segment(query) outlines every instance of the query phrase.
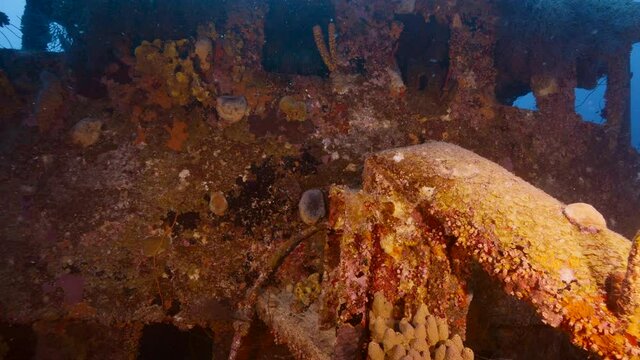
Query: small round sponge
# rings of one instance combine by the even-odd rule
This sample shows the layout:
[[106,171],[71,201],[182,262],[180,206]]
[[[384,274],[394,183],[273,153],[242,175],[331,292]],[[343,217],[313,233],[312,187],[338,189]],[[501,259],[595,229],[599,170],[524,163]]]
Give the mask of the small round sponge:
[[321,190],[316,189],[312,189],[304,192],[299,202],[299,213],[301,218],[304,223],[311,225],[316,223],[322,218],[326,215],[324,196]]

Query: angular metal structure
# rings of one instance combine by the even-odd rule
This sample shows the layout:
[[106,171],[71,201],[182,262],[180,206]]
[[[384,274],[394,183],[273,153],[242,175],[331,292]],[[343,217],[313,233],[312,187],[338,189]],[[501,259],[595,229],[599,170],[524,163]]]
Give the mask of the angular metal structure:
[[324,283],[320,317],[325,327],[358,327],[366,324],[368,303],[375,292],[381,291],[394,302],[402,302],[406,310],[425,302],[435,314],[447,318],[454,333],[465,336],[466,316],[471,297],[468,293],[471,267],[478,265],[509,294],[532,305],[543,322],[566,332],[577,346],[606,358],[634,358],[640,355],[634,315],[625,317],[607,308],[607,279],[614,274],[624,273],[631,245],[629,240],[607,229],[590,233],[571,223],[563,213],[565,205],[496,164],[456,145],[440,142],[430,142],[422,145],[385,151],[369,157],[366,162],[362,192],[339,187],[332,188],[330,220],[333,232],[326,247]]

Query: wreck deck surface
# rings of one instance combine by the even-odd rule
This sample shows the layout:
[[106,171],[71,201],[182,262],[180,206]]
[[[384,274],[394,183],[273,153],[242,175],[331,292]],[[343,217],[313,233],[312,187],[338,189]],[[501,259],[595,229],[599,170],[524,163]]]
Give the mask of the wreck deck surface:
[[[640,39],[636,6],[619,18],[619,29],[604,29],[595,37],[536,52],[529,37],[523,43],[510,37],[510,29],[498,26],[502,11],[489,2],[418,1],[408,14],[396,14],[395,2],[331,1],[332,12],[322,15],[336,22],[336,72],[326,70],[311,37],[313,24],[306,30],[321,69],[312,75],[277,71],[262,65],[267,30],[287,34],[284,18],[271,14],[268,2],[226,1],[215,24],[194,24],[185,39],[164,38],[142,44],[120,35],[136,29],[137,21],[127,22],[133,29],[121,29],[117,21],[109,26],[92,26],[84,36],[92,40],[78,51],[90,55],[81,64],[70,64],[64,54],[0,50],[0,355],[61,359],[81,355],[93,359],[136,358],[152,324],[168,324],[187,333],[197,328],[205,329],[206,342],[216,359],[225,357],[233,334],[234,308],[258,276],[266,272],[269,255],[288,238],[305,230],[296,208],[302,192],[315,187],[327,193],[334,184],[360,188],[363,169],[383,161],[394,171],[403,171],[387,158],[390,154],[366,159],[382,150],[419,144],[432,140],[455,143],[498,164],[558,200],[553,200],[493,165],[486,165],[499,184],[521,190],[506,193],[492,184],[491,174],[468,177],[470,186],[486,180],[483,194],[450,183],[436,184],[452,190],[453,200],[470,201],[469,207],[444,202],[437,210],[443,218],[459,211],[470,227],[483,232],[499,250],[509,251],[515,246],[531,246],[526,258],[539,265],[550,285],[571,297],[598,293],[608,271],[622,267],[627,246],[621,237],[608,232],[584,236],[561,219],[560,203],[589,202],[605,215],[610,229],[630,238],[640,226],[640,156],[625,141],[625,79],[624,69],[629,44]],[[422,46],[420,33],[405,24],[436,22],[448,34],[440,72],[443,84],[434,89],[419,89],[419,76],[405,76],[398,70],[398,41]],[[600,76],[596,64],[608,63],[612,89],[606,106],[611,121],[605,127],[585,122],[573,110],[573,88]],[[294,251],[272,282],[283,289],[323,270],[322,239],[314,238]],[[497,93],[524,77],[538,97],[540,111],[526,111],[505,104]],[[220,117],[216,108],[217,96],[236,96],[246,98],[246,115],[234,123]],[[74,143],[74,126],[82,121],[100,119],[99,141],[87,147]],[[526,357],[518,347],[499,348],[496,334],[484,357]],[[539,325],[521,324],[487,330],[513,339]],[[415,160],[417,165],[443,170],[461,167],[456,176],[466,175],[470,166],[450,159],[448,165]],[[268,336],[257,336],[247,358],[264,356],[264,347],[274,349]],[[578,282],[562,290],[556,274],[568,265]],[[197,39],[211,41],[206,70],[197,53]],[[522,47],[536,56],[527,59],[496,50]],[[601,47],[610,31],[622,31],[606,54]],[[211,197],[223,195],[228,207],[211,207]],[[495,224],[478,217],[481,212],[499,215]],[[581,47],[592,61],[577,58],[574,44]],[[141,13],[121,11],[117,16],[130,20]],[[557,261],[549,261],[544,252],[558,250]],[[522,238],[515,238],[510,226],[518,225]],[[110,19],[94,11],[90,19]],[[525,241],[538,235],[548,241]],[[466,228],[450,227],[465,236]],[[553,58],[553,69],[542,65]],[[602,252],[601,241],[612,248]],[[420,178],[426,187],[433,179]]]

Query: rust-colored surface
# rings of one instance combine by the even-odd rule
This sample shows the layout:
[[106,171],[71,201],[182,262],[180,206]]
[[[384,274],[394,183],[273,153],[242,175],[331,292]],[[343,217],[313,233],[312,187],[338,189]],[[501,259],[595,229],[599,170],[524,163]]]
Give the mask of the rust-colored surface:
[[456,272],[459,259],[447,249],[449,240],[444,233],[444,229],[436,222],[423,218],[409,203],[389,192],[377,191],[379,183],[359,192],[337,187],[332,189],[331,196],[332,213],[330,218],[336,239],[328,241],[328,248],[325,254],[325,280],[323,304],[323,320],[331,324],[358,323],[367,324],[367,313],[373,293],[380,291],[394,304],[402,300],[406,307],[405,311],[408,315],[424,302],[435,315],[448,318],[455,332],[464,336],[468,303],[463,279],[465,271]]
[[[58,19],[60,24],[86,25],[76,19],[92,22],[68,54],[0,50],[0,198],[0,300],[1,350],[17,332],[32,347],[58,335],[72,352],[79,341],[87,344],[86,355],[114,347],[114,357],[137,357],[136,340],[147,325],[164,323],[185,331],[199,326],[211,332],[215,357],[226,357],[233,331],[233,313],[246,292],[269,269],[268,260],[278,246],[305,229],[296,209],[301,193],[315,187],[327,193],[334,184],[360,189],[365,158],[380,151],[436,140],[454,143],[497,163],[564,203],[587,202],[602,212],[610,228],[630,238],[640,227],[639,155],[615,134],[625,134],[625,71],[618,69],[631,43],[639,39],[638,5],[619,0],[602,16],[617,20],[611,29],[600,25],[598,35],[548,44],[534,37],[515,37],[503,18],[523,19],[493,1],[417,1],[411,13],[396,14],[396,2],[329,0],[321,20],[293,32],[287,27],[298,16],[275,16],[279,1],[215,1],[216,17],[202,22],[185,2],[184,17],[171,13],[174,2],[158,2],[157,21],[140,22],[140,16],[153,16],[134,2],[119,2],[122,8],[106,9],[93,2],[80,2],[64,11],[71,19]],[[355,229],[332,223],[338,233],[329,233],[329,245],[348,239],[342,259],[356,258],[360,249],[369,251],[373,262],[350,268],[343,262],[344,278],[330,269],[342,260],[334,248],[317,239],[302,244],[287,259],[272,281],[280,287],[295,286],[313,274],[327,274],[323,296],[334,303],[321,311],[323,324],[366,322],[367,287],[379,288],[392,299],[411,292],[416,300],[434,295],[433,311],[450,318],[454,330],[463,332],[470,288],[464,266],[471,256],[468,251],[447,252],[453,236],[425,213],[395,213],[388,205],[398,200],[368,192],[364,200],[343,188],[332,188],[331,198],[368,202],[367,209],[378,209],[362,222],[354,206],[330,208],[333,220],[342,215],[352,227],[380,222],[375,228]],[[607,101],[613,120],[608,128],[584,122],[573,112],[572,86],[597,80],[603,61],[619,81]],[[282,43],[285,50],[299,43],[286,41],[291,34],[308,34],[310,47],[299,51],[318,59],[321,69],[309,75],[265,68],[269,45]],[[539,100],[540,112],[525,111],[506,105],[500,90],[522,81],[540,95],[541,80],[555,79],[559,91]],[[400,43],[427,50],[418,60],[437,58],[436,84],[420,91],[420,66],[403,74],[399,64],[412,62],[398,51]],[[387,239],[410,233],[410,218],[436,246],[417,245],[407,255],[413,264],[400,268]],[[103,124],[96,144],[83,148],[72,144],[70,131],[85,118],[99,119]],[[241,121],[223,121],[215,110],[219,96],[245,97],[247,106]],[[326,36],[332,18],[336,39],[325,39],[336,67],[330,75],[313,40],[313,26],[320,25]],[[427,20],[441,30],[435,46],[410,24],[425,25]],[[412,285],[399,270],[409,272],[409,279],[442,272],[441,282]],[[73,339],[84,324],[89,334],[111,331],[118,336]],[[125,352],[108,341],[130,336],[133,340]],[[281,99],[294,100],[296,117],[280,109]],[[340,311],[341,299],[352,290],[358,294]],[[296,2],[293,12],[308,12],[308,2]],[[554,19],[553,30],[569,26],[561,16]],[[612,265],[593,271],[594,264],[586,265],[599,279]],[[532,328],[530,323],[508,330],[512,335]],[[168,36],[183,21],[179,39]],[[360,270],[369,275],[366,284],[357,280]],[[210,204],[213,195],[224,211]],[[282,68],[301,68],[290,63]]]
[[285,290],[268,289],[260,298],[257,304],[257,310],[260,317],[272,330],[277,340],[285,343],[298,357],[313,360],[327,360],[332,358],[336,341],[335,329],[321,330],[317,303],[303,312],[296,312],[293,307],[296,301],[295,297],[292,293]]
[[[569,332],[576,344],[599,355],[618,358],[638,356],[637,336],[628,332],[626,323],[607,308],[605,282],[608,276],[617,271],[624,271],[630,248],[630,241],[608,229],[595,233],[586,233],[569,221],[562,213],[563,204],[495,164],[459,147],[439,142],[430,142],[423,145],[387,151],[373,156],[367,160],[365,167],[364,191],[389,193],[399,198],[401,203],[426,217],[432,217],[440,221],[446,233],[455,238],[448,251],[459,250],[478,263],[492,277],[502,283],[506,292],[531,304],[546,323]],[[393,250],[402,249],[404,240],[395,240]]]

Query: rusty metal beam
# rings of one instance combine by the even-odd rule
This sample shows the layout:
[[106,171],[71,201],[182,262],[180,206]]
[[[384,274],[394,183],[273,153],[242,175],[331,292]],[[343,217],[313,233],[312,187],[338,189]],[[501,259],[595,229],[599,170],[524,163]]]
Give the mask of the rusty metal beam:
[[[449,251],[464,253],[477,263],[512,296],[532,304],[543,321],[568,333],[575,344],[587,350],[608,358],[631,358],[640,354],[637,344],[639,334],[633,333],[635,319],[628,321],[607,308],[605,282],[610,275],[625,271],[631,244],[629,240],[607,229],[589,232],[569,221],[563,212],[565,205],[494,163],[460,147],[442,142],[430,142],[422,145],[386,151],[372,156],[366,161],[363,192],[393,198],[413,213],[439,220],[447,233],[455,237]],[[396,239],[397,246],[404,246],[401,239]]]
[[[429,142],[422,145],[386,151],[372,155],[366,160],[362,190],[353,190],[340,186],[332,187],[330,195],[330,234],[325,250],[325,265],[320,303],[300,314],[292,312],[293,295],[285,291],[262,295],[258,305],[259,316],[302,358],[324,358],[335,352],[342,340],[329,336],[342,327],[351,326],[360,331],[352,336],[361,338],[368,323],[373,294],[380,292],[405,315],[410,314],[423,302],[435,316],[448,319],[452,333],[465,337],[467,312],[471,299],[468,292],[471,268],[479,265],[504,292],[531,305],[543,322],[568,334],[574,344],[605,358],[636,358],[640,355],[638,326],[640,313],[635,305],[637,300],[638,279],[637,252],[631,251],[631,241],[607,229],[603,217],[585,203],[567,206],[496,164],[456,145],[440,142]],[[612,288],[621,288],[620,309],[611,308]]]

